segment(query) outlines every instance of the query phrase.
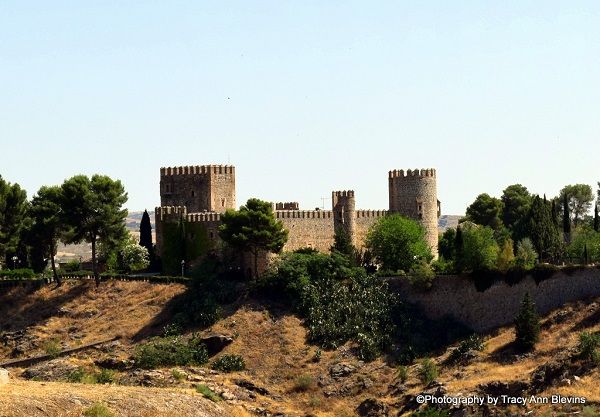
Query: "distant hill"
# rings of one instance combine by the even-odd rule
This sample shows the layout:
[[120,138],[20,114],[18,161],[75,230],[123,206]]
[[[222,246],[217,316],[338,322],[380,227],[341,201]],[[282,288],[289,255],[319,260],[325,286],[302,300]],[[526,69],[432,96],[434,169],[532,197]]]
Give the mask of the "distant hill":
[[451,228],[456,228],[460,219],[461,218],[465,216],[459,215],[441,215],[438,221],[438,228],[439,232],[444,232],[446,229]]

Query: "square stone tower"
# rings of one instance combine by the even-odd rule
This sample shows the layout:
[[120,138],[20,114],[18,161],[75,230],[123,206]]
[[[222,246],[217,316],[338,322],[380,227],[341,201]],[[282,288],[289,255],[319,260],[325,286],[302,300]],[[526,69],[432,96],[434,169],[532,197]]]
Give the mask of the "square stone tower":
[[160,186],[161,206],[179,206],[186,207],[187,213],[208,212],[224,213],[227,209],[235,209],[236,205],[235,180],[235,167],[226,165],[204,165],[200,166],[169,167],[160,169]]

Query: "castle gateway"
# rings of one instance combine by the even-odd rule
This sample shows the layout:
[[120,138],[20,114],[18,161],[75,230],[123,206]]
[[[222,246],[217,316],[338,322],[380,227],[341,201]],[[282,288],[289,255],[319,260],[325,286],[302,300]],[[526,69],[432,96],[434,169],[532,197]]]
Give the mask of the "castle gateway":
[[[388,176],[389,210],[356,210],[354,191],[332,191],[332,210],[300,210],[298,202],[278,203],[274,205],[275,218],[282,221],[289,234],[284,250],[289,251],[310,247],[326,253],[333,244],[336,229],[345,231],[356,247],[363,247],[368,229],[380,218],[390,213],[397,213],[420,222],[424,226],[427,241],[437,258],[438,232],[437,226],[440,213],[440,203],[437,198],[436,169],[390,170]],[[218,228],[220,224],[220,215],[228,209],[236,209],[235,167],[226,165],[204,165],[160,168],[160,188],[161,206],[155,209],[157,254],[166,262],[175,255],[171,246],[178,236],[185,235],[185,259],[192,262],[219,248]],[[173,266],[182,260],[172,259]]]

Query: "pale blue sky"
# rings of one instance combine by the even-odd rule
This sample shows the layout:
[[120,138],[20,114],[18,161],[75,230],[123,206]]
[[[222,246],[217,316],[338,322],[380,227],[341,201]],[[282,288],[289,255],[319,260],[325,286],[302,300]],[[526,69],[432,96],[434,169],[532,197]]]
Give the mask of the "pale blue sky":
[[0,1],[0,174],[8,181],[21,183],[31,196],[42,184],[58,184],[71,175],[102,173],[121,179],[128,189],[130,209],[152,208],[159,203],[158,179],[160,166],[231,162],[237,168],[238,205],[253,196],[275,201],[299,201],[302,208],[314,208],[335,189],[355,189],[359,208],[387,208],[387,173],[388,169],[435,167],[438,171],[438,192],[445,214],[461,214],[481,191],[497,196],[505,186],[519,181],[535,192],[555,195],[564,184],[582,182],[595,186],[600,177],[600,3],[564,1],[415,1],[411,2],[331,1]]

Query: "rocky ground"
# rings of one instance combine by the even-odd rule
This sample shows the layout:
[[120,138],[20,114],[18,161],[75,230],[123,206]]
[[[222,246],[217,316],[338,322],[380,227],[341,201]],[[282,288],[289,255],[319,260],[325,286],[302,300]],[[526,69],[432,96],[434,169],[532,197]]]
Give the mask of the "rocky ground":
[[[579,332],[600,330],[600,302],[592,300],[567,306],[544,317],[542,339],[535,352],[527,354],[518,353],[511,344],[514,334],[510,327],[485,335],[485,348],[481,351],[468,351],[454,361],[448,361],[452,347],[430,356],[440,369],[438,379],[426,386],[419,379],[420,361],[407,367],[405,378],[401,378],[398,367],[381,359],[368,363],[358,360],[353,346],[347,345],[332,351],[322,351],[305,343],[306,332],[299,319],[283,309],[248,300],[223,307],[221,320],[210,329],[203,330],[201,334],[216,343],[211,361],[223,353],[238,354],[244,357],[247,369],[241,372],[221,373],[205,367],[172,367],[154,370],[140,370],[132,366],[131,357],[137,344],[158,331],[169,321],[171,306],[185,290],[183,286],[128,282],[106,282],[97,290],[92,283],[69,282],[59,289],[47,287],[35,292],[17,288],[0,296],[0,361],[45,354],[58,345],[60,350],[82,347],[101,340],[118,339],[57,358],[9,367],[10,381],[0,385],[0,416],[77,416],[100,404],[116,416],[248,416],[325,417],[407,415],[419,407],[418,396],[540,396],[586,397],[586,404],[541,404],[464,407],[451,407],[451,416],[488,415],[566,415],[576,412],[585,417],[592,417],[600,407],[600,371],[577,357],[575,349]],[[68,383],[71,374],[80,369],[96,372],[110,368],[112,384]],[[201,384],[217,395],[210,401],[195,389]]]

